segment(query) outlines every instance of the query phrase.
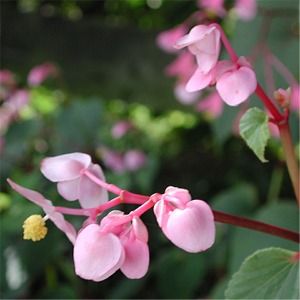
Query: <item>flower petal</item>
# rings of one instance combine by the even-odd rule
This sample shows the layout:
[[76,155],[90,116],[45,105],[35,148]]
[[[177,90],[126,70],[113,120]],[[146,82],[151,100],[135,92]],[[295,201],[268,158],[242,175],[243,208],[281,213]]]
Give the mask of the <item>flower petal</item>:
[[124,251],[121,243],[118,237],[110,233],[102,233],[99,225],[93,224],[89,225],[80,232],[76,240],[74,248],[74,261],[76,274],[85,279],[97,281],[101,281],[109,277],[119,269],[124,260]]
[[187,91],[189,92],[193,92],[198,91],[203,89],[209,85],[213,79],[213,77],[212,72],[204,73],[203,73],[198,67],[192,76],[187,83],[186,88]]
[[[99,186],[88,178],[87,176],[83,175],[80,180],[79,189],[79,199],[80,205],[84,208],[92,208],[97,206],[103,203],[108,201],[108,191],[103,188]],[[105,179],[104,175],[100,166],[96,164],[92,164],[88,169],[88,170],[100,179],[105,181]]]
[[82,153],[70,153],[72,154],[67,154],[46,158],[42,161],[41,166],[41,171],[45,177],[51,181],[55,182],[71,180],[79,177],[81,170],[86,168],[90,165],[91,161],[91,157],[89,155]]
[[125,259],[123,264],[120,269],[124,274],[127,277],[131,279],[138,279],[143,277],[147,273],[149,265],[149,249],[147,243],[144,242],[138,239],[128,239],[126,237],[124,241],[122,238],[122,243],[124,247],[125,253]]
[[235,106],[247,100],[250,95],[255,91],[257,85],[256,76],[254,72],[251,68],[246,67],[242,67],[236,71],[228,72],[224,73],[219,79],[216,84],[216,88],[219,93],[221,97],[227,104],[231,106]]
[[192,252],[193,253],[203,251],[211,247],[214,242],[215,236],[215,227],[213,214],[209,206],[204,201],[198,200],[193,200],[187,204],[186,208],[182,210],[180,209],[175,209],[170,215],[167,224],[162,229],[166,236],[177,246],[188,252]]
[[58,193],[67,200],[69,201],[73,201],[78,199],[79,197],[79,189],[80,177],[72,180],[58,182],[57,187]]
[[147,228],[140,218],[138,217],[134,217],[132,221],[132,227],[135,237],[140,240],[146,243],[148,242],[148,232]]

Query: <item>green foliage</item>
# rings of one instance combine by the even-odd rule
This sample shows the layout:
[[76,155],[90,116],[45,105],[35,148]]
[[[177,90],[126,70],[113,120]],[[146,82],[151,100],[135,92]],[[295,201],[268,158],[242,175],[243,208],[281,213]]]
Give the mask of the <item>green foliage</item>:
[[268,118],[267,114],[258,108],[255,107],[248,110],[242,117],[240,121],[239,127],[241,136],[245,141],[251,150],[252,149],[259,159],[263,162],[267,162],[264,156],[265,148],[270,137],[268,125]]
[[225,293],[227,299],[299,299],[299,288],[298,284],[299,280],[299,260],[293,261],[293,255],[296,253],[280,248],[269,248],[267,249],[259,250],[247,258],[243,263],[239,271],[235,273],[229,284],[228,288]]

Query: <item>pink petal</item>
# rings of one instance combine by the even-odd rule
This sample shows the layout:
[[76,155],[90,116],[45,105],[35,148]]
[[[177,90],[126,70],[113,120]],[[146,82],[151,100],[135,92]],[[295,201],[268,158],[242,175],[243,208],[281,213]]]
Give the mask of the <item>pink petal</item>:
[[201,94],[201,92],[187,92],[184,84],[180,83],[176,85],[174,91],[175,96],[178,101],[185,105],[189,105],[195,103],[198,99]]
[[147,243],[144,242],[138,239],[130,240],[132,239],[126,239],[122,241],[125,252],[125,259],[123,264],[120,269],[124,274],[127,277],[131,279],[138,279],[143,277],[147,273],[149,265],[149,249]]
[[168,201],[177,206],[183,206],[188,203],[187,202],[191,201],[191,196],[188,190],[171,186],[170,186],[166,188],[164,195],[163,195],[165,199],[168,199]]
[[209,206],[204,201],[198,200],[194,200],[189,202],[184,210],[176,209],[170,214],[167,224],[162,229],[166,236],[177,246],[188,252],[198,252],[203,251],[211,247],[214,242],[215,236],[215,227],[213,214]]
[[212,118],[216,118],[221,115],[221,114],[223,111],[224,103],[217,92],[213,92],[206,97],[200,100],[197,105],[196,108],[197,111],[201,112],[205,112],[209,114]]
[[183,36],[186,32],[186,30],[185,26],[179,25],[181,26],[178,26],[169,30],[161,32],[158,36],[156,41],[159,47],[165,51],[171,53],[178,51],[174,46],[177,40]]
[[216,30],[216,28],[212,26],[200,25],[193,27],[189,33],[178,40],[175,45],[176,48],[179,49],[183,48],[197,42],[202,40],[205,36]]
[[124,259],[124,251],[121,243],[118,237],[110,233],[102,233],[99,225],[92,224],[89,225],[80,232],[76,240],[74,248],[74,261],[76,274],[83,278],[88,280],[101,281],[107,278],[117,271],[123,263]]
[[46,158],[42,161],[41,166],[41,171],[46,178],[54,182],[71,180],[80,177],[80,171],[86,168],[90,165],[91,161],[91,157],[89,155],[82,153],[73,153],[67,154]]
[[47,208],[53,207],[51,201],[47,200],[43,195],[33,190],[28,189],[17,184],[11,180],[9,179],[7,179],[8,182],[13,189],[20,194],[37,205],[44,209]]
[[255,17],[257,8],[256,7],[256,0],[236,0],[236,3],[234,8],[236,13],[240,19],[245,20],[243,21],[248,21],[254,18]]
[[201,90],[205,88],[211,83],[213,79],[213,75],[212,72],[206,73],[207,74],[203,73],[198,67],[194,73],[187,83],[186,88],[187,91],[189,92],[193,92]]
[[66,200],[71,201],[77,200],[79,197],[79,186],[80,178],[76,178],[76,179],[65,181],[58,182],[57,186],[58,192],[61,196],[65,198]]
[[147,158],[145,154],[141,151],[139,150],[134,149],[127,151],[124,155],[124,160],[125,168],[130,171],[136,171],[144,166],[147,160]]
[[140,218],[138,217],[134,217],[132,221],[132,229],[136,238],[146,243],[148,242],[148,232],[147,228]]
[[227,104],[231,106],[235,106],[247,100],[250,95],[255,91],[257,83],[255,74],[253,70],[247,67],[242,67],[238,69],[239,70],[224,73],[219,79],[216,84],[216,88],[219,93],[221,97]]
[[[87,176],[83,175],[80,180],[79,189],[79,201],[82,207],[85,208],[92,208],[97,206],[103,203],[108,201],[108,191],[103,188],[99,186],[89,179]],[[92,164],[88,169],[89,171],[102,180],[105,181],[105,179],[104,175],[100,166],[96,164]]]
[[162,199],[163,200],[159,200],[154,206],[153,210],[158,223],[160,227],[165,227],[167,223],[169,216],[170,209],[166,203],[166,201]]

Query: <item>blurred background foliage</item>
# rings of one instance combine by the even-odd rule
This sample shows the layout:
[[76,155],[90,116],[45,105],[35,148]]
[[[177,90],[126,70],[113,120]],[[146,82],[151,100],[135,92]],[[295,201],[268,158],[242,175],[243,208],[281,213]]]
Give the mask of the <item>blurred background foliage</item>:
[[[221,117],[215,120],[197,112],[190,106],[184,106],[177,102],[173,94],[174,81],[164,75],[164,69],[173,57],[162,52],[157,46],[155,40],[158,33],[182,22],[192,13],[198,9],[195,1],[133,0],[78,1],[72,0],[45,1],[41,0],[21,0],[17,1],[1,1],[1,69],[9,69],[16,75],[19,86],[28,89],[30,96],[29,104],[20,112],[20,116],[5,132],[1,155],[1,189],[0,198],[1,242],[0,246],[1,264],[1,298],[62,298],[79,299],[106,298],[223,298],[226,285],[231,275],[237,271],[244,258],[258,249],[274,245],[296,251],[296,245],[281,239],[217,223],[217,238],[215,246],[205,253],[189,254],[173,246],[161,233],[152,214],[148,212],[143,218],[150,232],[151,265],[148,273],[142,280],[129,280],[119,272],[102,283],[87,282],[75,276],[72,260],[72,248],[65,236],[50,224],[48,237],[37,244],[22,240],[22,224],[24,219],[34,213],[39,213],[39,209],[9,189],[5,181],[8,176],[24,186],[40,191],[57,205],[65,204],[52,185],[43,178],[38,170],[42,157],[71,152],[87,152],[104,167],[107,180],[127,189],[144,194],[161,192],[169,185],[187,188],[195,198],[206,199],[215,209],[260,220],[295,230],[298,226],[298,213],[279,143],[276,139],[272,139],[266,153],[269,163],[261,164],[238,136],[232,133],[232,122],[238,112],[236,108],[226,107]],[[267,41],[270,48],[298,79],[299,77],[298,9],[296,0],[268,1],[260,0],[257,18],[245,24],[229,15],[222,23],[239,55],[248,55],[261,38],[261,29],[266,23],[270,26]],[[145,164],[137,170],[114,171],[103,163],[103,146],[123,153],[131,149],[140,149],[147,157]],[[31,68],[46,61],[55,63],[60,74],[37,87],[29,88],[25,80]],[[125,120],[133,124],[134,129],[119,139],[112,138],[111,129],[118,120]],[[297,144],[299,119],[295,113],[292,118],[294,139]],[[264,85],[262,66],[258,56],[255,66]],[[277,87],[288,87],[278,75],[276,81]],[[70,218],[79,227],[82,220]],[[258,104],[254,95],[250,103]]]

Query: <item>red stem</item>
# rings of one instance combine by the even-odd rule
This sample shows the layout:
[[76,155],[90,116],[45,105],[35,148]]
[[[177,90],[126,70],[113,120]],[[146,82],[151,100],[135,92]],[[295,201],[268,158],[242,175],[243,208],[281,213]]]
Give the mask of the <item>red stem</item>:
[[276,236],[293,241],[299,243],[300,241],[300,237],[299,233],[288,230],[283,228],[257,221],[245,218],[232,215],[217,211],[213,211],[215,220],[217,222],[225,223],[237,226],[254,230],[262,232]]

